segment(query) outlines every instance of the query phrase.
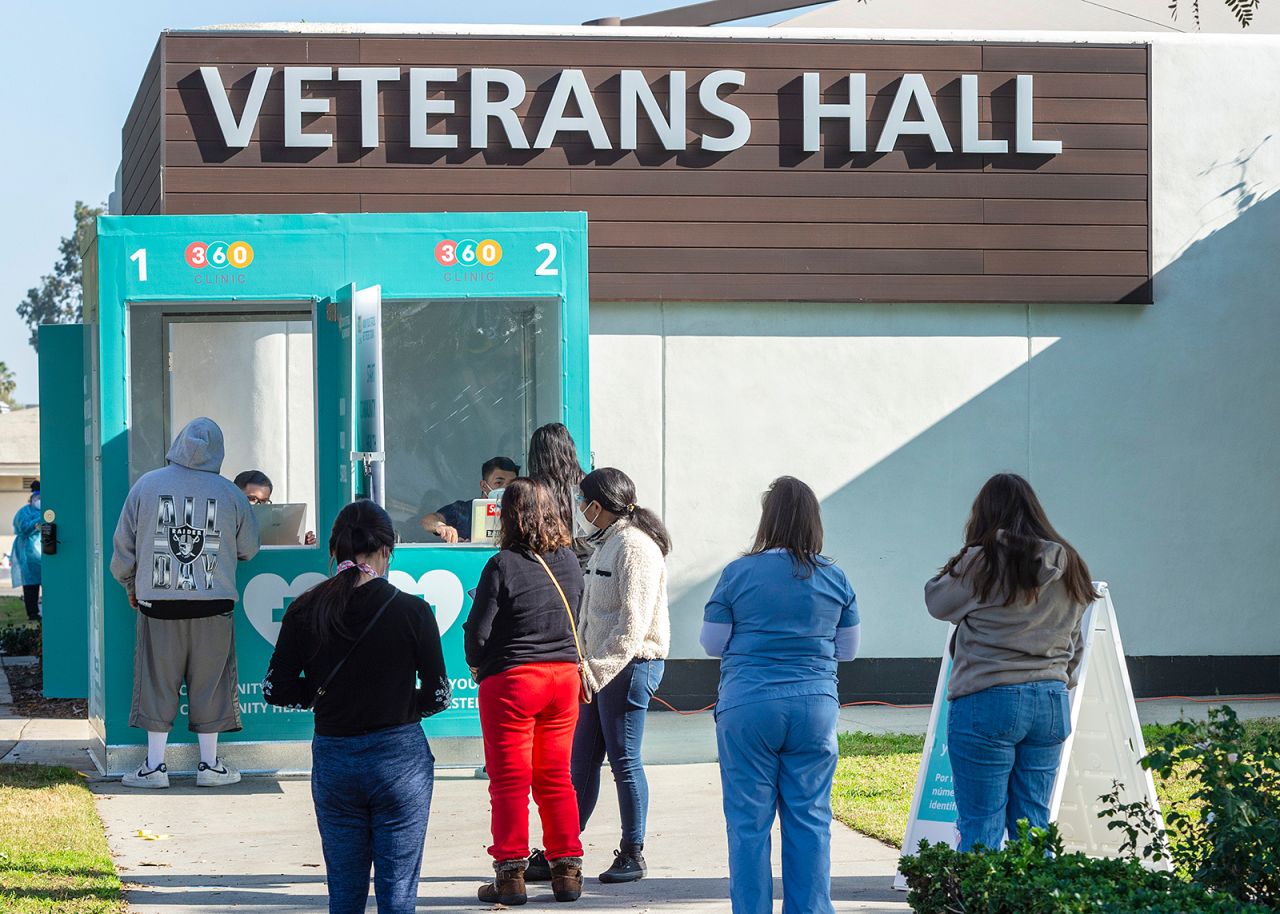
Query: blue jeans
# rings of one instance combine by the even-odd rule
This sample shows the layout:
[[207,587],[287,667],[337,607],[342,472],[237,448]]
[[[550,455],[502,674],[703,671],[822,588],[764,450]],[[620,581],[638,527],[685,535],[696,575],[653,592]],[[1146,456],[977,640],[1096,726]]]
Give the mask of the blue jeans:
[[772,914],[773,886],[771,859],[771,830],[775,814],[781,819],[783,906],[785,914],[833,914],[830,890],[831,787],[838,757],[837,736],[838,702],[827,695],[810,695],[758,701],[717,712],[716,728],[729,852],[730,892],[733,914]]
[[1062,744],[1070,733],[1070,705],[1065,683],[1054,679],[1021,684],[995,686],[954,700],[950,705],[947,735],[957,809],[957,827],[960,833],[960,850],[967,851],[978,845],[997,850],[1006,832],[1016,837],[1018,820],[1026,818],[1033,827],[1045,827],[1049,824],[1051,796],[1061,757]]
[[378,914],[414,914],[434,777],[434,759],[420,724],[414,723],[351,737],[313,737],[312,790],[327,872],[330,914],[364,914],[372,865]]
[[598,801],[601,765],[607,754],[617,790],[622,828],[622,842],[632,845],[644,845],[649,789],[642,762],[642,741],[649,704],[661,681],[665,665],[662,659],[648,660],[634,659],[598,693],[591,704],[581,706],[572,749],[571,775],[578,802],[580,829],[584,831]]

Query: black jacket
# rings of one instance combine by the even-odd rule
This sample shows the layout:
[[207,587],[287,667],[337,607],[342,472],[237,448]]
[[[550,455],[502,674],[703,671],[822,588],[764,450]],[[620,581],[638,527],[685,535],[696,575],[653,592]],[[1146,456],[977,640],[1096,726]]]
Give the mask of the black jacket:
[[[504,549],[491,558],[482,572],[470,613],[464,627],[467,663],[477,670],[476,681],[526,663],[557,662],[577,663],[578,659],[570,621],[563,602],[553,583],[539,562],[527,552]],[[570,548],[562,548],[543,557],[558,581],[576,618],[583,590],[583,577],[577,558]]]
[[314,708],[316,734],[323,736],[359,735],[414,722],[449,708],[451,699],[450,686],[444,663],[439,630],[431,607],[419,598],[399,591],[383,578],[355,588],[344,619],[352,637],[320,642],[306,613],[287,611],[263,685],[265,701],[278,706],[310,707],[316,693],[378,611],[390,599],[385,612],[355,648]]

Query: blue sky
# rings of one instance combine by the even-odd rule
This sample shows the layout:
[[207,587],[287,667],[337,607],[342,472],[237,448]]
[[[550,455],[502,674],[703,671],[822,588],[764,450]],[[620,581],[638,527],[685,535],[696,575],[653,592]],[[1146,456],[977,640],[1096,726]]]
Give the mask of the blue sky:
[[304,20],[315,22],[461,22],[573,24],[608,15],[627,16],[680,5],[681,0],[564,0],[541,4],[508,0],[487,0],[483,3],[399,2],[384,0],[283,2],[228,0],[200,4],[144,0],[110,3],[78,1],[57,3],[7,3],[6,20],[11,40],[1,66],[9,119],[7,143],[0,145],[0,202],[7,217],[0,225],[0,357],[18,377],[17,401],[31,404],[38,400],[36,357],[27,342],[28,332],[14,308],[54,265],[59,238],[70,232],[74,200],[106,202],[120,157],[120,130],[160,30],[233,22]]

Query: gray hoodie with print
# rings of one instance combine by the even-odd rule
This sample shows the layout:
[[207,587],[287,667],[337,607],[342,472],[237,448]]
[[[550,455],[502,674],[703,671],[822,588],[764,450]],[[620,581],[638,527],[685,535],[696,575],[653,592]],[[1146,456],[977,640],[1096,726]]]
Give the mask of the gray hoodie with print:
[[133,486],[125,501],[113,539],[112,575],[144,604],[156,600],[237,600],[236,562],[250,559],[260,550],[258,524],[246,497],[232,482],[219,475],[224,456],[224,442],[221,428],[209,418],[197,418],[188,423],[178,434],[166,456],[168,466],[144,474]]

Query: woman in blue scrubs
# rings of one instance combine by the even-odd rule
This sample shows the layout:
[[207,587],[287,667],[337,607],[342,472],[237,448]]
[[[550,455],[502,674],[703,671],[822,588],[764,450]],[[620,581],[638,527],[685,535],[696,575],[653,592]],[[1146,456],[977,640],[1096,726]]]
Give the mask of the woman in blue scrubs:
[[823,532],[818,500],[808,485],[792,477],[779,477],[764,495],[762,516],[752,549],[725,569],[705,609],[701,643],[710,656],[722,658],[716,723],[729,851],[730,891],[733,914],[769,914],[772,910],[771,828],[776,814],[781,820],[784,911],[808,914],[833,914],[830,892],[831,787],[837,760],[837,662],[855,658],[861,629],[854,591],[835,562],[821,555]]

